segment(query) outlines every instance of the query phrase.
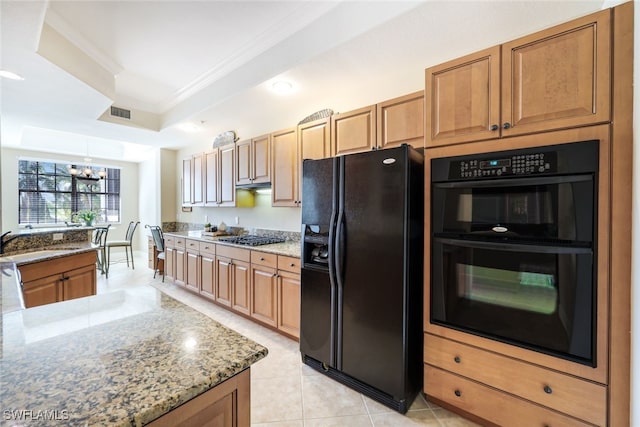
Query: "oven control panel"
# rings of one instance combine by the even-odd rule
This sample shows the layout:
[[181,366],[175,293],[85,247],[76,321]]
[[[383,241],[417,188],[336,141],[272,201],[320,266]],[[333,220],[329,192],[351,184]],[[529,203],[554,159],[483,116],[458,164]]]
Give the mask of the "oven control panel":
[[557,166],[557,154],[555,151],[545,152],[525,152],[521,151],[512,155],[505,155],[502,152],[500,157],[485,157],[475,156],[461,160],[452,161],[450,165],[449,178],[454,179],[514,176],[524,176],[537,175],[556,172]]

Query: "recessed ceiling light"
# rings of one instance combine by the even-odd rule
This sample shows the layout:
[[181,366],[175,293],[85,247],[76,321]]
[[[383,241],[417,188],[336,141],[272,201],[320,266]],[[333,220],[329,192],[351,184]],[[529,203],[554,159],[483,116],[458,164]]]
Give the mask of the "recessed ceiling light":
[[24,77],[21,76],[17,74],[7,70],[0,70],[0,77],[15,80],[24,80]]
[[286,81],[277,81],[273,83],[272,83],[271,87],[272,89],[276,94],[283,95],[287,94],[292,92],[293,88],[293,86],[290,82]]
[[190,122],[186,122],[178,125],[177,124],[178,129],[179,129],[186,132],[193,133],[198,132],[202,130],[202,127],[194,123]]

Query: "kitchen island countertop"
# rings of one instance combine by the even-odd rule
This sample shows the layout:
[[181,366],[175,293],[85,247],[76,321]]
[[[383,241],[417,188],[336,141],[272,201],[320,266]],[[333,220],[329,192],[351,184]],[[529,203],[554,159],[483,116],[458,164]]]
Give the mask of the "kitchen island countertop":
[[[0,407],[3,423],[45,426],[123,426],[144,425],[250,367],[254,363],[267,355],[267,349],[153,288],[145,286],[134,286],[122,290],[24,310],[2,313],[0,336]],[[3,276],[3,280],[16,280],[9,276]]]

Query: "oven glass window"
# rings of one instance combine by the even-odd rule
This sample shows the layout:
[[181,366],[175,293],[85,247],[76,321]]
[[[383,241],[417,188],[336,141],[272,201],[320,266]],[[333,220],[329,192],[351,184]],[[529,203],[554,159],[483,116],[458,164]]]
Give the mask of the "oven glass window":
[[557,309],[558,297],[555,275],[537,272],[530,272],[525,264],[520,271],[507,270],[503,269],[478,266],[459,263],[456,267],[458,290],[458,297],[492,305],[548,315],[555,313]]

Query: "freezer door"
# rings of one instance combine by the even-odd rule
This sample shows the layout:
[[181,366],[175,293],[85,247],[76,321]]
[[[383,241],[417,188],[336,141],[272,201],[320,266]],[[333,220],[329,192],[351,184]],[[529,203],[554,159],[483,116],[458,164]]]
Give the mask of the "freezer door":
[[338,322],[341,326],[338,361],[341,370],[351,376],[396,397],[403,397],[405,382],[405,290],[406,272],[405,255],[407,246],[405,238],[407,159],[406,147],[345,156],[342,160],[344,166],[342,193],[339,198],[344,204],[337,226],[337,274],[340,278],[338,288],[342,307]]
[[326,364],[331,367],[335,367],[334,329],[335,305],[335,293],[332,289],[328,273],[304,267],[301,272],[301,312],[300,349],[301,353]]

